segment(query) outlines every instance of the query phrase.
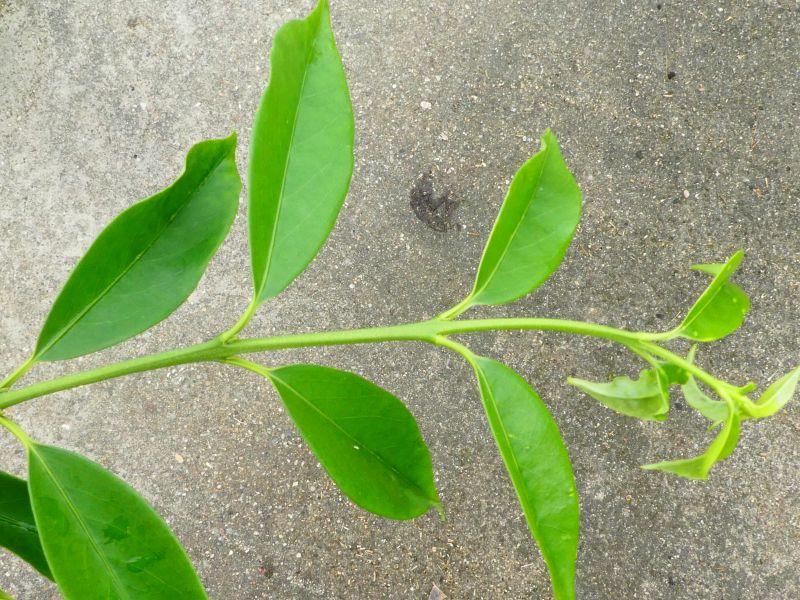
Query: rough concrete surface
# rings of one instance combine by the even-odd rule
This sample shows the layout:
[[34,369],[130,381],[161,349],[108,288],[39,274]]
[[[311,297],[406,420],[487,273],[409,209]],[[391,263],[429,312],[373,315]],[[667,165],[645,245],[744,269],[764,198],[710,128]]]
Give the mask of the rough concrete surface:
[[[738,280],[751,294],[753,308],[742,330],[701,350],[699,362],[732,381],[768,382],[800,361],[800,255],[798,183],[800,168],[800,10],[793,0],[420,1],[337,0],[333,2],[333,21],[352,91],[357,127],[356,167],[351,192],[332,236],[316,261],[280,298],[264,307],[247,331],[262,334],[409,321],[438,313],[465,295],[508,181],[548,125],[554,128],[585,195],[584,219],[561,270],[528,299],[477,314],[559,316],[643,329],[674,326],[706,282],[690,264],[723,260],[740,246],[748,252]],[[449,599],[548,598],[550,586],[490,437],[468,367],[444,351],[412,343],[289,352],[262,358],[267,362],[314,361],[360,372],[407,400],[430,446],[448,520],[442,524],[434,513],[402,524],[372,517],[343,499],[302,442],[265,381],[220,365],[185,366],[93,385],[33,401],[10,412],[38,439],[83,452],[125,478],[151,501],[184,542],[213,599],[428,598],[435,584]],[[121,209],[163,187],[179,173],[186,150],[199,139],[240,132],[239,167],[246,163],[251,117],[267,78],[267,50],[279,24],[310,9],[308,0],[162,1],[2,0],[0,8],[0,363],[7,372],[28,353],[57,290],[93,238]],[[708,442],[701,420],[677,398],[671,419],[665,424],[641,423],[602,409],[565,383],[568,374],[594,378],[639,370],[636,361],[609,344],[555,334],[505,333],[470,337],[476,349],[508,362],[525,376],[549,404],[567,441],[581,495],[582,533],[577,583],[583,599],[800,599],[800,409],[797,403],[768,421],[746,424],[738,451],[703,484],[638,469],[640,463],[698,453]],[[75,362],[38,366],[27,381],[206,339],[234,322],[248,301],[249,273],[244,202],[233,231],[195,294],[167,322],[117,348]],[[58,593],[19,561],[7,554],[0,555],[0,586],[21,599],[54,599]],[[430,226],[410,207],[410,191],[426,172],[459,206]],[[23,453],[8,435],[2,434],[2,468],[23,473]]]

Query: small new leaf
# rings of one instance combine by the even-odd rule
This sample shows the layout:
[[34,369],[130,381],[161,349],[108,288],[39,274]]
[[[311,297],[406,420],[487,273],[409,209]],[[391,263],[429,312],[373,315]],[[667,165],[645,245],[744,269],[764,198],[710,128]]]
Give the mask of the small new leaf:
[[[725,402],[711,399],[702,391],[693,376],[687,374],[685,380],[681,382],[681,390],[688,405],[698,411],[703,416],[712,421],[710,429],[713,429],[727,419],[729,410],[728,406]],[[687,357],[688,362],[693,363],[697,349],[697,345],[693,345]]]
[[681,371],[666,365],[662,367],[641,370],[638,380],[625,376],[619,376],[608,382],[593,382],[577,378],[568,377],[568,383],[580,389],[609,408],[627,416],[648,420],[662,421],[666,419],[669,411],[669,386],[679,380],[676,379]]
[[49,566],[43,552],[31,507],[27,483],[23,480],[4,472],[0,471],[0,546],[4,547],[12,552],[27,562],[48,579],[53,579]]
[[249,234],[256,303],[280,294],[312,260],[330,233],[347,192],[353,168],[354,123],[346,79],[331,28],[327,0],[322,0],[306,19],[287,22],[276,34],[270,58],[270,80],[257,112],[253,127],[248,175],[249,191]]
[[696,410],[715,425],[726,420],[729,411],[726,402],[711,399],[701,390],[693,377],[689,377],[687,382],[681,386],[681,390],[688,405]]
[[513,301],[532,291],[547,279],[560,265],[580,219],[582,198],[580,191],[560,152],[556,136],[548,129],[542,138],[542,149],[526,162],[515,175],[486,245],[472,292],[457,308],[453,315],[475,304],[497,305]]
[[686,478],[693,479],[705,480],[714,464],[728,457],[735,448],[739,438],[740,428],[740,417],[735,410],[729,410],[725,418],[725,424],[706,451],[702,454],[693,458],[675,460],[643,465],[642,469],[662,471],[675,474]]
[[752,416],[759,418],[771,416],[779,411],[793,398],[800,379],[800,365],[777,380],[770,385],[750,409]]
[[475,371],[489,424],[517,494],[531,532],[549,569],[555,600],[573,600],[575,596],[574,582],[579,532],[579,511],[578,496],[568,454],[556,424],[546,406],[532,388],[514,371],[497,361],[463,351],[464,356],[472,365]]
[[433,478],[431,458],[413,416],[394,395],[355,374],[327,367],[301,364],[263,370],[272,382],[305,440],[335,483],[354,503],[375,514],[398,520],[413,519],[440,504]]
[[689,311],[683,321],[672,333],[692,340],[706,342],[720,339],[731,333],[741,326],[751,304],[746,293],[737,285],[729,281],[745,255],[738,250],[725,264],[694,264],[693,269],[710,274],[714,277],[711,283]]
[[235,217],[241,185],[235,162],[236,135],[224,139],[204,141],[194,146],[188,154],[184,173],[168,188],[124,211],[104,229],[74,270],[54,304],[38,339],[34,359],[48,361],[68,359],[109,347],[140,333],[164,319],[183,303],[197,285],[208,263],[225,237]]

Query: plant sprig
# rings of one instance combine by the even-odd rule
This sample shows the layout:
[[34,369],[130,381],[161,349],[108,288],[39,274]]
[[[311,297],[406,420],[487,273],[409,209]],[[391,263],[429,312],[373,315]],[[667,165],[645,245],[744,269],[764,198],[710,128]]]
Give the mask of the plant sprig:
[[396,396],[353,373],[312,364],[260,365],[244,357],[249,354],[302,347],[389,342],[424,342],[456,352],[473,368],[488,422],[534,538],[549,569],[556,600],[574,599],[579,526],[579,500],[567,450],[547,406],[524,379],[497,360],[475,354],[458,338],[477,331],[536,330],[591,336],[622,345],[646,364],[637,378],[621,376],[604,383],[572,378],[568,381],[612,410],[634,418],[659,421],[669,418],[671,388],[679,387],[689,405],[710,421],[717,434],[703,455],[643,466],[690,478],[705,479],[715,464],[733,453],[743,421],[773,416],[791,400],[800,378],[800,366],[773,383],[754,401],[754,384],[734,385],[715,376],[696,364],[697,345],[684,357],[668,346],[679,337],[699,344],[724,338],[740,326],[750,306],[746,293],[731,280],[744,255],[738,251],[726,263],[694,266],[713,278],[677,328],[662,332],[633,332],[588,322],[545,318],[462,318],[472,306],[505,304],[527,295],[547,279],[561,264],[580,219],[582,196],[551,131],[544,132],[540,149],[515,175],[484,250],[472,292],[437,317],[412,323],[359,329],[247,338],[240,336],[261,304],[278,295],[305,269],[329,235],[347,192],[353,168],[353,117],[345,75],[330,26],[327,0],[322,0],[306,19],[289,22],[274,36],[270,80],[254,120],[248,168],[248,219],[253,281],[252,298],[238,322],[207,342],[136,358],[19,387],[14,385],[40,362],[70,359],[109,347],[145,331],[170,315],[193,291],[233,222],[242,186],[235,164],[236,136],[201,142],[189,151],[184,172],[170,187],[126,210],[106,227],[73,271],[47,317],[32,355],[0,383],[0,423],[22,443],[30,463],[27,483],[0,471],[0,543],[56,583],[66,599],[199,599],[207,596],[184,550],[162,520],[137,493],[103,467],[79,455],[38,443],[5,413],[18,404],[61,391],[135,373],[191,363],[220,363],[256,374],[272,384],[303,437],[335,483],[356,504],[373,513],[393,519],[412,519],[434,508],[444,513],[433,478],[433,462],[413,416]]

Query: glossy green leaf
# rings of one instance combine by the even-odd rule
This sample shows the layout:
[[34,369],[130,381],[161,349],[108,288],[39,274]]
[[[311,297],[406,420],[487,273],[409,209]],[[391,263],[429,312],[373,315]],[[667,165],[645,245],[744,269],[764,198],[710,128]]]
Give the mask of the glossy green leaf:
[[738,286],[729,281],[745,255],[738,250],[725,264],[703,264],[693,265],[694,269],[710,274],[714,277],[711,283],[689,311],[682,323],[674,330],[675,334],[692,340],[706,342],[723,338],[740,327],[751,304],[746,293]]
[[755,406],[752,411],[754,417],[762,418],[773,415],[779,411],[793,398],[800,379],[800,365],[793,370],[783,376],[774,382],[767,388],[756,402]]
[[44,550],[58,586],[67,600],[146,600],[205,599],[206,595],[182,547],[159,516],[132,488],[97,464],[74,453],[28,440],[29,482],[32,506]]
[[170,187],[126,210],[106,227],[76,267],[54,304],[38,340],[35,357],[40,360],[56,360],[72,358],[111,346],[144,331],[170,315],[195,289],[208,263],[227,234],[236,213],[241,185],[234,158],[237,137],[232,135],[225,139],[205,141],[194,146],[187,155],[185,171]]
[[439,507],[440,503],[434,482],[430,456],[413,416],[395,396],[357,375],[331,368],[313,365],[292,365],[266,371],[305,440],[336,484],[354,503],[375,514],[395,519],[411,519],[424,513],[432,506]]
[[736,411],[729,411],[725,418],[725,424],[706,451],[702,454],[693,458],[668,461],[645,465],[641,468],[649,470],[658,470],[679,475],[691,479],[705,480],[714,464],[728,457],[735,448],[739,438],[740,428],[740,418]]
[[25,481],[4,472],[0,471],[0,546],[6,548],[30,564],[45,577],[52,579],[52,575],[44,555],[31,508],[27,485]]
[[542,148],[520,168],[514,177],[486,245],[478,271],[474,288],[467,301],[471,304],[501,304],[510,302],[532,291],[547,279],[559,266],[570,243],[580,218],[582,200],[580,191],[561,154],[555,135],[549,129],[542,138]]
[[576,378],[568,378],[568,383],[580,389],[597,400],[604,405],[622,414],[641,419],[661,421],[665,420],[670,407],[669,402],[669,385],[674,382],[673,371],[665,368],[645,369],[641,371],[638,379],[632,379],[626,376],[619,376],[608,382],[593,382]]
[[5,592],[1,589],[0,590],[0,600],[14,600],[14,598]]
[[287,22],[276,34],[272,48],[270,82],[263,96],[254,122],[249,165],[249,230],[255,293],[258,302],[276,296],[304,269],[317,253],[332,229],[348,189],[353,167],[354,122],[345,75],[332,33],[327,0],[322,0],[306,19]]
[[569,458],[557,426],[547,408],[533,389],[513,370],[494,360],[469,354],[468,359],[475,370],[488,421],[524,512],[528,525],[548,567],[556,600],[570,600],[575,597],[574,582],[579,533],[579,511],[578,496]]

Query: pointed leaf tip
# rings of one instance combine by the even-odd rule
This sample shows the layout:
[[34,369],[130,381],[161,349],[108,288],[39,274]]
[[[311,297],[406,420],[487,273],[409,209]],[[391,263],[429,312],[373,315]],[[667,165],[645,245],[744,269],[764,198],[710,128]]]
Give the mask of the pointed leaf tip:
[[503,304],[518,299],[541,285],[559,266],[571,241],[580,218],[582,199],[581,193],[560,152],[556,136],[549,129],[542,135],[540,151],[527,161],[515,174],[486,245],[470,299],[472,304]]
[[724,426],[704,453],[692,458],[667,461],[643,465],[642,468],[646,470],[657,470],[681,476],[689,479],[706,480],[711,470],[716,463],[725,459],[732,453],[738,442],[740,431],[740,418],[737,412],[729,410]]
[[751,409],[752,416],[759,418],[770,416],[775,414],[785,407],[793,398],[800,381],[800,365],[793,370],[787,373],[772,383],[762,394]]
[[279,294],[306,268],[322,246],[333,227],[348,190],[353,167],[354,123],[347,82],[331,28],[327,1],[321,1],[305,19],[287,22],[275,35],[270,60],[270,79],[254,120],[248,176],[249,209],[248,214],[250,249],[256,301],[261,302]]
[[693,269],[712,275],[713,280],[689,311],[681,324],[674,330],[674,334],[696,341],[706,342],[721,339],[740,327],[750,307],[749,297],[739,286],[729,281],[744,258],[744,253],[740,250],[733,254],[725,264],[694,264]]

